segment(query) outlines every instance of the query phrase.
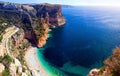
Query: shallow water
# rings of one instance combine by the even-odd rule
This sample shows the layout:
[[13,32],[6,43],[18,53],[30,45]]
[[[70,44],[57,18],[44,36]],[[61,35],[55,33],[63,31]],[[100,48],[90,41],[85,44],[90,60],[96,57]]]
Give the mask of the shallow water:
[[[64,26],[53,29],[52,28],[52,32],[49,34],[50,38],[49,38],[45,47],[42,48],[46,49],[41,52],[38,52],[38,57],[40,53],[41,54],[42,54],[45,61],[49,63],[48,65],[57,69],[57,73],[59,71],[63,73],[67,76],[86,76],[90,69],[95,68],[99,68],[103,65],[103,61],[109,56],[112,54],[112,50],[117,46],[120,44],[120,10],[110,8],[100,7],[76,7],[64,8],[63,6],[63,13],[66,19],[67,19],[67,23]],[[60,76],[64,76],[63,74]],[[60,75],[55,75],[58,76]]]

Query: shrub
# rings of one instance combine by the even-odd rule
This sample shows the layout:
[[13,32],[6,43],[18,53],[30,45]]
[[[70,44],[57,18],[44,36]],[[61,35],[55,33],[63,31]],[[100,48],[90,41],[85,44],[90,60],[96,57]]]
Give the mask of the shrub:
[[9,55],[5,55],[2,61],[2,64],[3,62],[5,66],[8,67],[9,67],[9,66],[12,61],[12,59]]
[[2,36],[1,34],[0,36],[0,42],[1,42],[3,37]]
[[7,68],[2,72],[2,76],[10,76],[10,72],[8,68]]

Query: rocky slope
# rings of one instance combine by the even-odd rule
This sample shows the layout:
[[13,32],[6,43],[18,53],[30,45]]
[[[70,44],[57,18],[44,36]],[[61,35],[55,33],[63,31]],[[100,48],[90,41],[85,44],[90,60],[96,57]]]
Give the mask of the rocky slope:
[[[3,17],[12,21],[14,21],[14,24],[19,27],[23,29],[25,33],[25,38],[29,40],[31,42],[36,45],[37,43],[38,47],[41,47],[40,40],[42,44],[42,42],[40,38],[35,31],[36,30],[35,28],[39,26],[41,27],[42,25],[46,25],[49,27],[47,28],[58,26],[64,25],[66,21],[63,16],[62,13],[62,9],[61,5],[57,5],[45,4],[34,4],[36,5],[30,4],[19,4],[4,2],[0,2],[0,15]],[[42,18],[42,22],[41,20]],[[45,27],[44,29],[46,29]],[[44,45],[44,42],[43,43]]]

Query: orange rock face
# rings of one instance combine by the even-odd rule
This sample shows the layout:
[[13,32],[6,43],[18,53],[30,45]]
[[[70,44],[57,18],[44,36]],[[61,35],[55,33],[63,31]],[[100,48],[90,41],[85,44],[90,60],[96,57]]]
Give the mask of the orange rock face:
[[46,42],[45,38],[42,38],[38,39],[38,40],[37,44],[38,42],[37,46],[39,47],[43,47],[46,43]]
[[48,34],[49,30],[47,28],[43,36],[38,39],[37,43],[37,47],[43,47],[46,43],[47,38],[48,40]]

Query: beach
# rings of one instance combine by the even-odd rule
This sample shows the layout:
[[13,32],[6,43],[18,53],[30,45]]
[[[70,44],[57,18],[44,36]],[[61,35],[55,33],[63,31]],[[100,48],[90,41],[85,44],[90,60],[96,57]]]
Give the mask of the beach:
[[29,47],[25,54],[25,60],[27,65],[32,72],[33,76],[49,76],[49,75],[44,68],[41,63],[38,59],[36,53],[37,48],[35,47],[31,47],[33,46]]

